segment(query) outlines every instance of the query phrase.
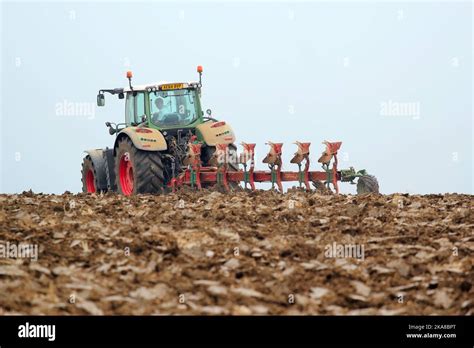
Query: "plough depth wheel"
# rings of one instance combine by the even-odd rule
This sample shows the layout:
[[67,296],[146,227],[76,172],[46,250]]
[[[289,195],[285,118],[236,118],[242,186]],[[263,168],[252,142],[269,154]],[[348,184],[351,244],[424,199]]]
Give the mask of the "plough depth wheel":
[[360,177],[359,178],[357,184],[357,194],[379,193],[379,185],[377,180],[375,176],[369,175],[365,175]]

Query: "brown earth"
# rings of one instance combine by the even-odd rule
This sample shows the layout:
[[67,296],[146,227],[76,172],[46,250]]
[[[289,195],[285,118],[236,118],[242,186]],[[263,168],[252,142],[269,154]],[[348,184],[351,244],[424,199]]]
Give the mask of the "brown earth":
[[[473,196],[456,194],[415,196],[407,195],[338,196],[294,191],[283,195],[269,191],[252,193],[184,192],[173,195],[124,197],[111,194],[101,195],[45,195],[26,192],[20,195],[0,195],[0,245],[4,245],[0,260],[0,314],[330,314],[453,314],[472,315],[474,311],[474,239]],[[39,246],[38,259],[5,257],[7,242],[11,245],[26,244]]]

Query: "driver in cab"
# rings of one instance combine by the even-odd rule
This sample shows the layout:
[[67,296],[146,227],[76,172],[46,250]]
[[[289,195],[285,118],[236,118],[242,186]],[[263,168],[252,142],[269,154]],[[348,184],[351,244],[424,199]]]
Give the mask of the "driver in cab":
[[163,98],[159,97],[154,101],[154,103],[157,111],[153,113],[152,117],[152,121],[155,123],[159,122],[163,117],[164,102]]

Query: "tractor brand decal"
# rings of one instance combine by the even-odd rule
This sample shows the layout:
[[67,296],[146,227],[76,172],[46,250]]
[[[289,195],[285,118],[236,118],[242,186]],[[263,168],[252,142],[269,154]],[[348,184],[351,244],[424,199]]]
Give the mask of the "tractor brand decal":
[[160,90],[172,90],[185,88],[185,84],[183,83],[174,83],[170,84],[165,84],[160,86]]
[[157,142],[157,140],[155,139],[144,138],[140,138],[141,141],[148,142]]
[[230,133],[230,131],[228,130],[226,131],[225,131],[221,133],[217,133],[216,136],[217,137],[219,137]]

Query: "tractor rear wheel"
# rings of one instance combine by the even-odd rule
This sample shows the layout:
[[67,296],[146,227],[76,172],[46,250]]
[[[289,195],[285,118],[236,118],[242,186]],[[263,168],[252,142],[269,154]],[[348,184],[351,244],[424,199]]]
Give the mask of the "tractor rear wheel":
[[93,164],[91,157],[88,154],[83,160],[81,174],[82,172],[82,191],[86,193],[98,193],[101,191],[96,188],[99,187],[98,182],[98,176]]
[[152,151],[145,151],[137,149],[128,137],[124,137],[119,143],[116,149],[115,162],[116,185],[118,192],[128,196],[129,195],[141,193],[162,193],[165,181],[164,174],[164,166],[162,160],[162,156],[160,152]]
[[379,193],[379,185],[377,180],[375,176],[369,175],[366,175],[359,177],[357,184],[357,194],[362,194]]

